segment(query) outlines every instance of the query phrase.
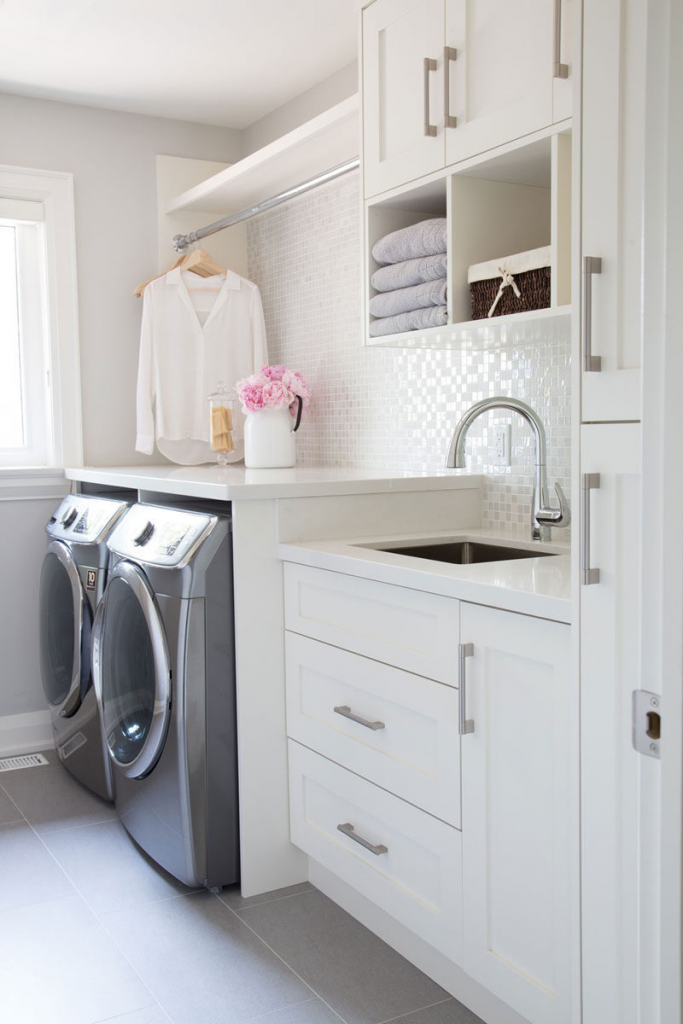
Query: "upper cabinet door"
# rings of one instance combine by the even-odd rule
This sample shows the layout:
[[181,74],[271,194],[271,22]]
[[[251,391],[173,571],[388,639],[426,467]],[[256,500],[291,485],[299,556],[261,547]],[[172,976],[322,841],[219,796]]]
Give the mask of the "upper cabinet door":
[[582,236],[580,278],[582,286],[581,340],[582,378],[582,418],[584,422],[640,420],[641,410],[640,379],[642,336],[642,241],[644,133],[646,5],[634,0],[602,0],[584,5],[583,46],[582,165]]
[[446,165],[477,155],[553,123],[553,70],[555,47],[554,21],[556,5],[548,0],[446,0],[446,56],[450,57],[448,69],[448,113],[452,119],[446,129]]
[[363,13],[362,32],[364,152],[363,156],[365,195],[371,196],[444,167],[444,105],[443,82],[444,0],[378,0]]

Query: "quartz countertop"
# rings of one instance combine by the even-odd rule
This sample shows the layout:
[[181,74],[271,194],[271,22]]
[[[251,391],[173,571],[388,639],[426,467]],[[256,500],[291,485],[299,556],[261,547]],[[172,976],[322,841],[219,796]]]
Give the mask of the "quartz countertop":
[[482,483],[483,478],[463,470],[444,470],[436,473],[396,472],[363,468],[299,467],[288,469],[247,469],[241,464],[222,468],[217,465],[179,466],[166,464],[157,466],[91,467],[67,468],[64,473],[69,480],[214,500],[235,501],[331,495],[459,489]]
[[359,545],[383,542],[409,542],[426,539],[496,541],[533,548],[541,545],[518,534],[488,529],[463,529],[449,533],[393,536],[281,543],[277,549],[283,560],[455,598],[470,602],[569,623],[571,619],[571,562],[569,544],[542,543],[544,550],[555,552],[551,555],[467,565],[457,565],[387,552]]

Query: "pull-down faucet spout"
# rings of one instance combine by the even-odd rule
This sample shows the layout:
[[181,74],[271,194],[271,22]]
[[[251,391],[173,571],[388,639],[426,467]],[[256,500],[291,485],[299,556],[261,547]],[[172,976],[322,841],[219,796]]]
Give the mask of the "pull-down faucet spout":
[[543,423],[534,410],[523,402],[515,398],[491,397],[474,404],[463,416],[455,428],[446,463],[447,468],[465,468],[465,441],[469,429],[478,416],[493,409],[503,409],[515,412],[522,416],[531,427],[535,440],[535,480],[531,516],[531,528],[532,540],[550,540],[550,526],[565,527],[570,523],[570,511],[561,487],[557,482],[555,488],[559,502],[559,508],[550,506],[546,465],[546,437]]

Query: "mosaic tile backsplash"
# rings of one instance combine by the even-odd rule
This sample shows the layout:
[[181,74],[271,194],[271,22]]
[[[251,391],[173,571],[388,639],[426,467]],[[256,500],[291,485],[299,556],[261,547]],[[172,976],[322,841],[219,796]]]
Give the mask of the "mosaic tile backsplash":
[[[482,351],[363,348],[362,344],[360,194],[359,175],[356,171],[249,222],[249,277],[260,286],[265,313],[270,361],[299,369],[314,390],[311,408],[297,436],[297,458],[300,465],[379,467],[392,470],[431,471],[443,468],[454,426],[467,407],[486,396],[500,395],[518,397],[537,411],[546,427],[548,443],[548,474],[551,490],[556,479],[570,495],[570,326],[567,318],[506,327],[501,345]],[[470,429],[467,445],[467,468],[487,475],[484,497],[484,525],[523,530],[529,524],[535,450],[529,428],[516,414],[502,412],[484,415]],[[493,426],[497,423],[512,423],[511,467],[493,467]],[[567,531],[556,531],[559,539],[567,539]]]

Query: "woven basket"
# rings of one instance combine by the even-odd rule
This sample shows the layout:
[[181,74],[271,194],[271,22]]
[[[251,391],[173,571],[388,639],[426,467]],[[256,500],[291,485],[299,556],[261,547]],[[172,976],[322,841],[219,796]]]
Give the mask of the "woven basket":
[[[550,246],[471,266],[468,272],[473,320],[550,307],[551,270],[550,265]],[[511,275],[519,292],[518,297],[511,283],[503,288],[496,303],[504,272]],[[489,313],[495,301],[495,309]]]

